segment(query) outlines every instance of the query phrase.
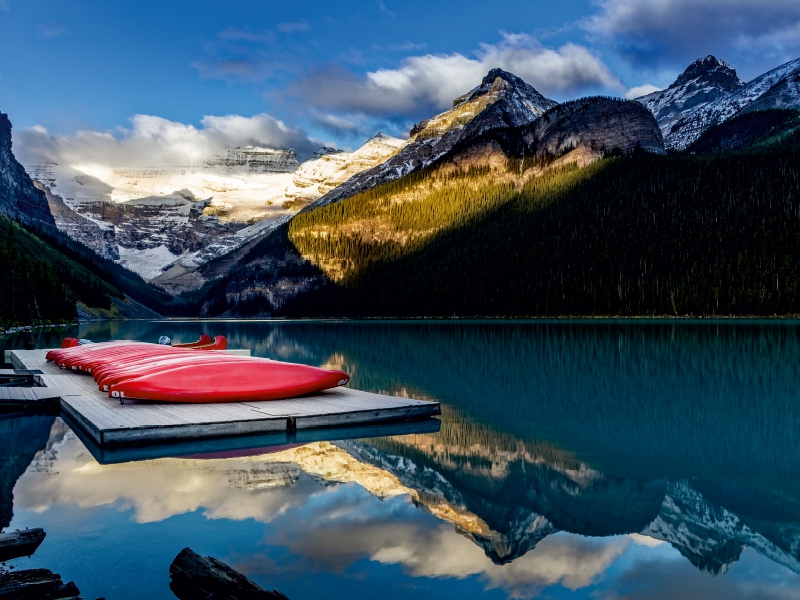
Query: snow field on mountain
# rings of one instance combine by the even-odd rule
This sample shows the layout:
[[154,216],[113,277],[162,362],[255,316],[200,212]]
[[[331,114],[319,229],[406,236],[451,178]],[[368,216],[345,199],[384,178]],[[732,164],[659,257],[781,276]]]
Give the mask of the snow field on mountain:
[[[144,167],[94,164],[64,165],[51,162],[28,169],[33,177],[51,188],[52,193],[60,196],[68,207],[102,229],[115,231],[121,264],[148,280],[159,276],[163,269],[178,261],[186,268],[195,268],[252,240],[284,222],[299,210],[360,171],[373,167],[393,154],[407,142],[400,139],[378,134],[356,151],[351,153],[324,147],[298,168],[292,151],[277,151],[267,153],[267,149],[247,148],[248,156],[257,155],[258,162],[233,163],[230,159],[218,158],[187,166],[165,162]],[[105,203],[134,210],[143,209],[141,217],[127,215],[124,221],[113,224],[103,220],[104,210],[98,203]],[[175,240],[186,237],[188,230],[199,230],[201,248],[174,254]],[[217,223],[229,223],[232,228],[214,230]],[[238,156],[237,149],[229,149],[228,156]],[[285,160],[288,152],[293,160]]]

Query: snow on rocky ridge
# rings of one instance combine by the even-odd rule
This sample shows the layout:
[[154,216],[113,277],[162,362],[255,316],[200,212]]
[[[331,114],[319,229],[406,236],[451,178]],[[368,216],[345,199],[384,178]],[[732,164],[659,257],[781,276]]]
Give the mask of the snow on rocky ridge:
[[46,193],[58,227],[68,235],[149,280],[156,278],[168,267],[177,263],[190,269],[237,248],[285,222],[299,210],[357,173],[381,163],[404,144],[403,140],[379,134],[355,152],[350,153],[323,147],[301,165],[291,149],[278,150],[248,146],[228,149],[225,155],[178,163],[165,160],[149,166],[40,164],[28,168],[29,174]]
[[636,99],[655,115],[664,136],[668,136],[673,124],[695,109],[731,92],[738,90],[746,84],[739,77],[731,66],[713,56],[709,55],[694,62],[666,89]]
[[708,129],[744,112],[774,108],[800,108],[800,59],[789,62],[760,76],[745,84],[736,75],[736,71],[728,65],[712,56],[708,56],[695,62],[667,89],[638,98],[657,118],[667,147],[679,150],[685,149]]
[[492,69],[474,89],[454,100],[453,108],[414,126],[410,133],[410,138],[397,153],[380,164],[362,172],[315,202],[314,207],[337,202],[369,188],[396,179],[433,163],[450,152],[458,144],[463,144],[493,130],[526,126],[558,103],[543,96],[534,88],[518,77],[501,69]]

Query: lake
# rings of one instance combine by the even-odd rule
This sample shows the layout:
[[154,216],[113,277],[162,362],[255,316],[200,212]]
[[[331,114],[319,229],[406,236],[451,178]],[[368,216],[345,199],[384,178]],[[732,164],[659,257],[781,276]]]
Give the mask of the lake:
[[[156,341],[161,334],[189,342],[202,333],[226,335],[232,348],[250,348],[254,355],[341,369],[351,374],[351,388],[442,402],[441,424],[398,436],[336,439],[226,455],[195,453],[102,466],[61,419],[51,416],[0,417],[0,525],[44,528],[48,536],[33,557],[9,562],[17,568],[45,567],[76,583],[85,599],[171,598],[168,566],[183,547],[222,560],[264,587],[279,590],[293,600],[308,598],[591,598],[800,599],[800,323],[792,321],[591,321],[104,322],[39,334],[38,348],[53,346],[67,334],[99,341],[123,338]],[[21,347],[23,339],[4,336],[0,345]]]

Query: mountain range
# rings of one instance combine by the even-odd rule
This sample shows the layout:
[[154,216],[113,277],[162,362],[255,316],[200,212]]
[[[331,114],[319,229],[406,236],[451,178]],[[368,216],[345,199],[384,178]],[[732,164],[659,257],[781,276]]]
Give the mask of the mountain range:
[[[675,151],[690,156],[693,146],[724,124],[737,131],[747,127],[749,144],[780,128],[790,133],[791,110],[800,108],[800,58],[744,83],[733,68],[711,55],[693,62],[668,88],[631,101],[605,97],[582,98],[561,104],[545,97],[521,79],[500,69],[492,69],[476,87],[453,101],[453,108],[415,125],[405,140],[379,134],[353,153],[324,147],[301,164],[292,150],[250,147],[230,148],[224,154],[182,163],[167,159],[95,169],[46,160],[29,166],[26,173],[12,163],[9,125],[0,143],[3,170],[0,210],[29,226],[51,228],[104,258],[133,271],[173,297],[168,311],[207,315],[275,314],[285,310],[307,311],[308,303],[328,305],[333,284],[346,288],[360,287],[355,273],[374,272],[376,255],[394,264],[468,222],[495,214],[509,199],[554,178],[577,180],[591,175],[565,174],[573,166],[581,170],[626,156],[656,156]],[[441,210],[429,193],[423,203],[389,199],[399,187],[418,198],[442,184],[453,194],[473,194],[430,227],[386,225],[381,216],[357,219],[349,224],[332,222],[327,207],[344,202],[364,208],[367,195],[381,194],[407,222],[425,201]],[[357,241],[360,250],[352,256],[311,247],[311,240],[333,239]],[[476,306],[478,314],[497,312],[489,306]],[[487,206],[483,194],[500,195]],[[397,307],[401,314],[414,314],[417,309]],[[613,306],[597,306],[596,311],[613,312]],[[323,230],[308,227],[309,219],[319,223]],[[489,193],[488,186],[506,186]]]

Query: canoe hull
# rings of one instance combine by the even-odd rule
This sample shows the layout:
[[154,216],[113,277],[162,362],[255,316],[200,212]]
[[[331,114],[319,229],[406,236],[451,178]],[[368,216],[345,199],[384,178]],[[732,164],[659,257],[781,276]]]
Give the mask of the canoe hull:
[[110,386],[109,397],[124,399],[128,398],[164,402],[191,403],[214,403],[277,400],[291,398],[346,385],[350,378],[345,372],[327,370],[309,366],[275,361],[253,362],[231,361],[227,363],[186,365],[154,372]]

